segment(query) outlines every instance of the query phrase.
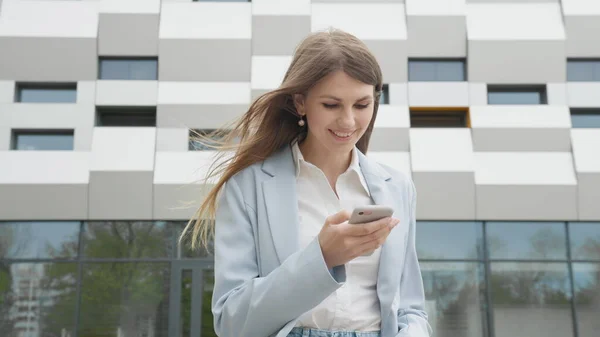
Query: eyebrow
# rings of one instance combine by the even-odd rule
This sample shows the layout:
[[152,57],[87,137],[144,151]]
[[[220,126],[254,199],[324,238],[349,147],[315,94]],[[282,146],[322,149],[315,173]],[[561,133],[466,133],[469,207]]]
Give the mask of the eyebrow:
[[[321,95],[320,98],[330,98],[339,101],[341,101],[341,99],[337,97],[330,95]],[[362,101],[366,99],[372,98],[372,96],[371,95],[367,95],[365,96],[360,98],[356,101]]]

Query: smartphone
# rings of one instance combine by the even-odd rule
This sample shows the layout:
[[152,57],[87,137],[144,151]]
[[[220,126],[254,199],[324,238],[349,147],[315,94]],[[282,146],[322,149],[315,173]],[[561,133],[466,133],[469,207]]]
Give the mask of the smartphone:
[[[387,217],[391,217],[394,212],[392,208],[387,206],[377,205],[366,206],[356,207],[353,211],[348,223],[358,225],[378,220]],[[362,255],[364,257],[372,255],[373,252],[369,252]]]
[[376,205],[370,205],[368,206],[364,206],[356,207],[353,211],[348,223],[353,224],[359,224],[366,223],[378,220],[387,217],[391,217],[394,212],[392,208],[388,206]]

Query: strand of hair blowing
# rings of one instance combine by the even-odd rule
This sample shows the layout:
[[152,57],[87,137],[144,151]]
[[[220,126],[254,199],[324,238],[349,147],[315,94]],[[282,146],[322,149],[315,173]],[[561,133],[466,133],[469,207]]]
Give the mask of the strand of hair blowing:
[[375,58],[361,41],[352,35],[338,30],[310,34],[297,48],[294,58],[284,77],[283,83],[279,88],[262,95],[251,104],[247,112],[231,125],[230,132],[225,134],[222,141],[210,146],[217,150],[217,158],[210,166],[204,182],[207,187],[209,181],[216,180],[216,184],[212,186],[202,203],[185,227],[179,239],[180,245],[191,230],[191,249],[198,249],[200,244],[207,249],[214,234],[214,220],[219,192],[228,180],[244,169],[267,158],[296,139],[302,140],[306,135],[308,126],[298,127],[298,116],[291,95],[299,93],[305,94],[314,84],[331,72],[342,69],[351,76],[374,86],[374,112],[373,117],[366,131],[357,144],[358,149],[366,154],[375,119],[377,113],[382,86],[382,77],[380,68]]

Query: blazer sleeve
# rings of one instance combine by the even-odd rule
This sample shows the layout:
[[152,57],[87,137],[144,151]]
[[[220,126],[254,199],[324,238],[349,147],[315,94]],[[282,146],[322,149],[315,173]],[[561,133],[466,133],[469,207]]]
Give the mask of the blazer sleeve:
[[428,316],[424,309],[425,300],[423,283],[416,250],[415,237],[416,239],[416,188],[410,178],[410,220],[405,257],[404,268],[402,272],[400,287],[400,297],[401,301],[398,313],[398,324],[399,332],[395,337],[429,337],[432,332],[432,329],[428,322]]
[[315,307],[345,282],[345,269],[341,266],[328,271],[317,236],[306,248],[291,255],[278,267],[263,277],[259,277],[258,259],[252,227],[242,193],[234,177],[226,183],[219,198],[215,222],[215,279],[212,306],[215,333],[221,337],[237,337],[241,336],[266,337],[278,332],[285,324]]

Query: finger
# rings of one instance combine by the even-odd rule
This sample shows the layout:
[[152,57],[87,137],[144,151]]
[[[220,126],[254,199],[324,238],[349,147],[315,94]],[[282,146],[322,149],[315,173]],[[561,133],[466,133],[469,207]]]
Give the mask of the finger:
[[358,245],[359,249],[359,256],[368,252],[371,252],[380,247],[384,244],[392,229],[384,228],[374,233],[370,236],[366,236],[367,239],[362,243]]
[[381,240],[385,240],[395,225],[391,225],[393,226],[385,226],[370,234],[359,237],[359,245],[366,243],[369,243],[375,241]]
[[325,221],[326,225],[333,224],[339,224],[349,220],[351,214],[348,210],[343,210],[339,212],[334,214],[327,217]]
[[349,235],[358,236],[364,236],[369,235],[383,228],[392,227],[400,221],[395,218],[386,217],[378,220],[362,224],[354,224],[349,228],[347,230]]

